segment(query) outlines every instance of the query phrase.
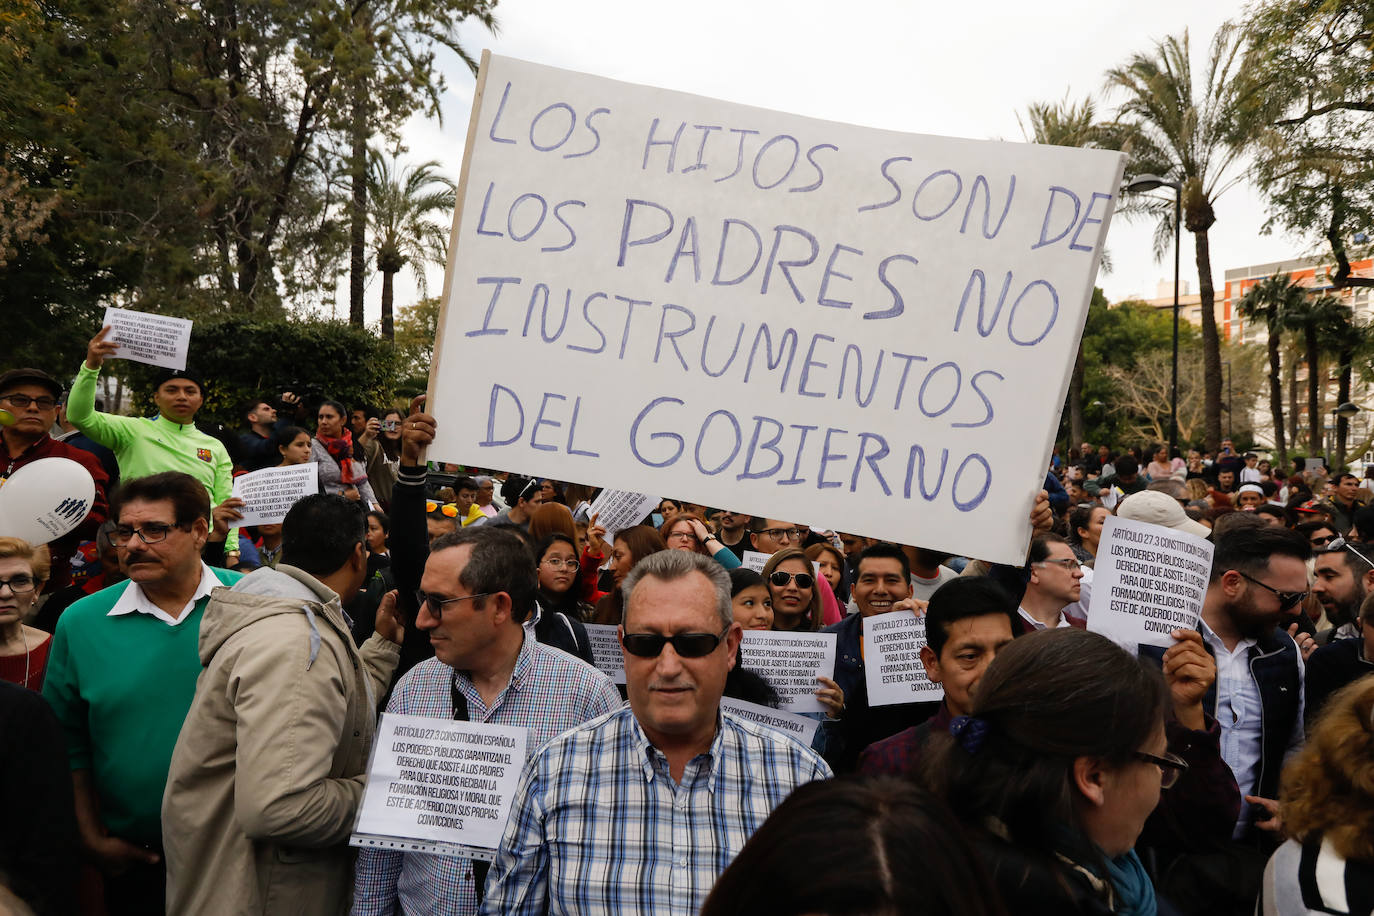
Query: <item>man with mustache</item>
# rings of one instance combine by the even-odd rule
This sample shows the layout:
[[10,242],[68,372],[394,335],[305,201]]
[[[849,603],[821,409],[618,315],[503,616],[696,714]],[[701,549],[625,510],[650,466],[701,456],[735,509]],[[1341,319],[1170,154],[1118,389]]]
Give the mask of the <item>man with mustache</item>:
[[163,912],[166,877],[161,852],[161,803],[173,749],[192,700],[200,670],[197,633],[212,589],[237,582],[239,573],[205,566],[200,556],[210,533],[210,504],[206,486],[185,473],[165,472],[127,480],[114,494],[110,511],[117,522],[112,538],[129,579],[75,602],[58,620],[43,690],[66,734],[81,844],[104,874],[105,909],[110,914]]
[[1372,546],[1365,544],[1348,544],[1338,548],[1317,552],[1314,565],[1315,580],[1311,590],[1323,607],[1331,627],[1318,633],[1315,638],[1315,645],[1326,645],[1336,639],[1348,638],[1359,635],[1358,616],[1366,595],[1374,588],[1374,568],[1360,554],[1369,557]]

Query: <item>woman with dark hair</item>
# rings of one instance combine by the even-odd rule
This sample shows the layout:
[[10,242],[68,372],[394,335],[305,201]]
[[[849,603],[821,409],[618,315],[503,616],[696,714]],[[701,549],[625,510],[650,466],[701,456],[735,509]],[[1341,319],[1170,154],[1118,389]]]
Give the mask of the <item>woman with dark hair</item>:
[[1069,514],[1068,523],[1068,542],[1080,564],[1090,564],[1095,560],[1105,520],[1112,515],[1110,510],[1100,505],[1085,504],[1076,506]]
[[811,562],[800,548],[785,548],[774,553],[765,564],[762,575],[769,587],[773,605],[775,630],[818,631],[822,624],[822,609],[820,596]]
[[391,562],[387,541],[390,529],[390,520],[388,515],[379,509],[367,512],[367,526],[366,543],[368,551],[366,576],[365,583],[370,581],[379,574],[382,569],[390,568]]
[[384,412],[381,421],[381,427],[377,438],[378,448],[369,458],[367,465],[368,478],[375,494],[384,507],[389,507],[399,468],[400,449],[404,415],[400,409],[392,408]]
[[292,426],[284,427],[279,433],[278,448],[281,460],[277,467],[285,467],[309,463],[312,458],[311,452],[312,442],[311,434],[303,428]]
[[543,503],[557,503],[566,505],[566,499],[562,482],[551,479],[539,479],[539,486]]
[[348,413],[340,401],[324,400],[318,408],[316,433],[311,445],[310,459],[317,462],[322,492],[341,495],[360,502],[366,507],[376,506],[377,502],[362,464],[353,457],[353,437],[346,424]]
[[1374,912],[1374,678],[1365,677],[1333,695],[1308,734],[1305,746],[1283,771],[1280,810],[1284,832],[1290,837],[1271,857],[1266,868],[1256,913],[1262,916],[1287,916],[1291,914],[1332,913],[1367,916]]
[[1169,695],[1162,675],[1099,634],[1068,627],[1031,633],[1002,648],[984,674],[973,697],[972,714],[955,718],[937,756],[934,784],[967,827],[1010,912],[1018,914],[1122,914],[1153,916],[1157,908],[1154,887],[1133,848],[1163,789],[1172,785],[1188,764],[1167,753],[1164,718]]
[[844,581],[845,561],[842,553],[828,543],[818,543],[805,548],[804,552],[807,558],[818,568],[820,576],[826,580],[838,602],[843,604],[849,601],[848,584]]
[[[801,916],[806,913],[833,916],[1000,916],[1006,912],[961,827],[944,804],[909,781],[883,777],[860,780],[846,778],[808,783],[797,789],[772,812],[718,879],[701,910],[701,916]],[[843,863],[835,862],[836,849],[846,850]]]
[[[636,525],[617,532],[614,538],[610,568],[613,587],[597,600],[593,622],[604,624],[621,624],[623,617],[623,596],[620,585],[633,567],[646,556],[667,548],[658,531],[646,525]],[[590,558],[599,565],[601,557],[588,554]],[[599,530],[604,536],[604,529],[594,525],[592,531]],[[598,536],[595,542],[599,544],[604,541]],[[589,535],[589,550],[592,539]]]
[[541,608],[566,614],[573,619],[583,621],[590,620],[594,610],[591,605],[578,599],[579,564],[574,539],[562,532],[555,532],[546,536],[536,548],[538,582],[537,599]]
[[682,510],[659,526],[659,532],[668,548],[684,550],[712,557],[729,571],[740,566],[740,559],[710,531],[702,517],[694,512]]

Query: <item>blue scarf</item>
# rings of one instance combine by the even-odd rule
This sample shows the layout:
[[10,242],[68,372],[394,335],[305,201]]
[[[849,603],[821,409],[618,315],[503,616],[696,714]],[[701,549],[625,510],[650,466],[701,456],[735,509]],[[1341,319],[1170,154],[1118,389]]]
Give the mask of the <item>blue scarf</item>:
[[1115,912],[1121,916],[1157,916],[1157,903],[1153,884],[1134,849],[1114,859],[1105,858],[1107,875],[1115,894]]

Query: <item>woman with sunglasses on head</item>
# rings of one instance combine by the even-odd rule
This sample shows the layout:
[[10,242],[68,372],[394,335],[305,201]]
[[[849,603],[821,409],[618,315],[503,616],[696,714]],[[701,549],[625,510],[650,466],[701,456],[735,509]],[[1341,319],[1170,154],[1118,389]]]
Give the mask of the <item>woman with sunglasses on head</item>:
[[45,546],[34,547],[24,540],[11,537],[0,537],[0,679],[36,691],[41,691],[52,635],[25,623],[49,572],[49,553]]
[[675,549],[698,553],[713,558],[729,571],[741,566],[739,558],[712,533],[699,515],[682,510],[660,526],[659,531],[669,549]]

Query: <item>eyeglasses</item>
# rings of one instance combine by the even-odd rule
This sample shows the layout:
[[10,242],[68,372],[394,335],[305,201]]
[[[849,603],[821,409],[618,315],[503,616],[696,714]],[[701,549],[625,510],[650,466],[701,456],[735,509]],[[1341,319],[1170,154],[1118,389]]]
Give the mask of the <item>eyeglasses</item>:
[[798,589],[810,589],[814,584],[814,577],[808,573],[792,574],[779,570],[770,574],[769,581],[772,585],[780,588],[785,587],[795,580]]
[[801,536],[801,529],[794,527],[788,528],[776,528],[764,529],[758,533],[769,535],[768,536],[776,540],[795,540]]
[[543,560],[542,562],[554,569],[566,568],[575,569],[579,567],[579,563],[577,559],[566,559],[555,557],[551,557]]
[[1181,775],[1189,769],[1188,763],[1176,756],[1167,752],[1162,756],[1158,756],[1142,751],[1135,751],[1132,756],[1137,760],[1155,765],[1161,770],[1161,789],[1167,789],[1176,784]]
[[34,590],[36,583],[33,577],[25,575],[17,575],[6,579],[0,579],[0,588],[8,586],[13,594],[17,595],[26,594]]
[[146,544],[152,544],[164,541],[173,529],[188,528],[190,526],[159,523],[149,523],[140,528],[124,525],[116,526],[112,533],[112,541],[117,545],[121,546],[131,541],[136,534]]
[[51,410],[57,405],[57,401],[53,397],[45,396],[34,398],[21,394],[10,394],[8,395],[0,396],[0,400],[6,401],[15,407],[21,409],[25,409],[34,404],[41,410]]
[[465,600],[483,598],[496,593],[482,593],[470,595],[444,598],[429,594],[421,590],[417,590],[415,594],[419,611],[427,607],[432,616],[438,619],[442,619],[444,605]]
[[1064,558],[1060,559],[1048,559],[1032,563],[1033,566],[1047,566],[1051,565],[1056,566],[1066,571],[1071,571],[1080,567],[1080,562],[1075,558]]
[[669,540],[675,540],[673,539],[688,541],[696,540],[697,538],[696,534],[690,530],[678,531],[670,533],[667,538]]
[[447,503],[441,504],[435,501],[426,501],[426,513],[432,513],[438,510],[443,515],[449,518],[456,518],[459,513],[457,505],[452,503]]
[[699,658],[710,654],[718,647],[729,629],[728,627],[719,634],[701,633],[684,633],[667,636],[655,634],[624,634],[621,641],[626,651],[635,656],[646,658],[657,658],[666,644],[671,644],[676,654],[684,658]]
[[1256,579],[1240,570],[1236,570],[1242,577],[1274,594],[1279,601],[1279,611],[1287,611],[1294,607],[1308,597],[1310,591],[1294,592],[1287,592],[1278,590]]

